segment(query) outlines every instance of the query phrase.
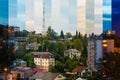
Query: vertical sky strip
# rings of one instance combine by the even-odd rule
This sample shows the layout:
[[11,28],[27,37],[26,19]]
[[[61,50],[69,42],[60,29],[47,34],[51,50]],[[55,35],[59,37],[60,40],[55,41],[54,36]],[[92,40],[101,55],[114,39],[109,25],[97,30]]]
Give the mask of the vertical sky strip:
[[112,0],[112,29],[116,31],[116,34],[120,36],[120,0]]
[[8,0],[0,0],[0,24],[7,25],[8,25],[8,14],[9,16],[8,11]]
[[112,21],[111,23],[112,17],[112,10],[111,12],[112,6],[112,2],[111,4],[112,0],[103,0],[103,31],[112,30]]

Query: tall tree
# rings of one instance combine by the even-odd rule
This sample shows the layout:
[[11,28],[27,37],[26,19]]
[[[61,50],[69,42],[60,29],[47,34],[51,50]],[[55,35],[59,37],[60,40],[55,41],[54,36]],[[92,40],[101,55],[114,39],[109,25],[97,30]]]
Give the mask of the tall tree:
[[73,41],[73,45],[75,49],[82,51],[83,49],[83,45],[81,40],[80,39],[76,39]]
[[46,33],[47,33],[47,36],[49,40],[55,40],[57,35],[57,33],[50,27],[52,26],[49,26]]
[[78,31],[76,31],[76,37],[78,37]]
[[64,34],[62,29],[61,31],[60,36],[63,40],[64,38]]

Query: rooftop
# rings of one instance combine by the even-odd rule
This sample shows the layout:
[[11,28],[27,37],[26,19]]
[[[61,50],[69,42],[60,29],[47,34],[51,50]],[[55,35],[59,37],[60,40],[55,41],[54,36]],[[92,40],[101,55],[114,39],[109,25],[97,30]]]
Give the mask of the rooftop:
[[72,72],[78,72],[80,73],[85,69],[87,68],[84,66],[76,66],[78,67],[74,68]]
[[54,78],[56,78],[59,74],[60,73],[56,73],[46,72],[38,72],[34,74],[31,78],[32,79],[36,79],[49,80],[54,80]]
[[49,58],[54,57],[52,56],[54,55],[49,52],[32,52],[31,54],[35,57],[45,58]]
[[69,49],[64,51],[65,52],[74,52],[79,53],[80,51],[76,49]]

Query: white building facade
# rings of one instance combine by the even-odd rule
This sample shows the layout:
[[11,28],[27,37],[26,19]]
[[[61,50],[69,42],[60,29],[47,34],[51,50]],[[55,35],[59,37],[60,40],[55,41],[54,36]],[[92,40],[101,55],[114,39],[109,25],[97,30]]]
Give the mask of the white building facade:
[[54,67],[55,63],[55,59],[53,55],[54,54],[52,54],[48,52],[32,52],[32,54],[34,57],[34,62],[36,66],[40,68],[45,70],[46,71],[50,70],[49,69],[49,67]]
[[72,59],[72,58],[77,57],[75,58],[80,58],[81,54],[82,53],[78,50],[74,49],[69,49],[64,51],[64,56],[67,56]]

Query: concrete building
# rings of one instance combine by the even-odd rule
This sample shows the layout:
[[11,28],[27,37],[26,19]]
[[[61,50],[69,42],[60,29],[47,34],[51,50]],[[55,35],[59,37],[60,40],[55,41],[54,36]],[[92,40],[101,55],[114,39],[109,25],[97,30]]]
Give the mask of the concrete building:
[[44,71],[48,71],[49,69],[49,67],[54,67],[55,63],[55,60],[54,55],[49,52],[32,52],[32,54],[34,57],[34,62],[36,66],[42,69],[44,69]]
[[80,58],[81,54],[82,53],[78,50],[74,49],[69,49],[64,51],[64,56],[67,56],[72,59],[73,58],[75,57]]
[[95,55],[96,57],[95,52],[95,46],[96,48],[95,44],[95,40],[91,38],[88,40],[88,48],[87,46],[88,54],[87,62],[87,66],[91,71],[95,71]]
[[95,64],[99,62],[101,58],[102,59],[106,54],[107,53],[114,52],[114,40],[112,39],[101,39],[97,38],[99,39],[90,38],[89,40],[88,38],[88,55],[87,64],[89,69],[92,69],[92,71],[95,70]]
[[105,52],[106,53],[114,52],[114,40],[112,39],[103,39],[102,42],[103,53],[103,57]]
[[103,54],[102,45],[102,41],[103,40],[99,39],[95,41],[96,49],[95,47],[95,51],[96,55],[95,53],[96,57],[96,62],[97,62],[101,59],[102,59]]

